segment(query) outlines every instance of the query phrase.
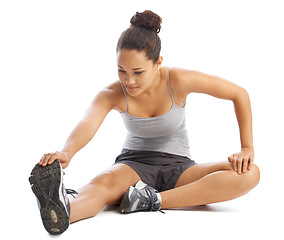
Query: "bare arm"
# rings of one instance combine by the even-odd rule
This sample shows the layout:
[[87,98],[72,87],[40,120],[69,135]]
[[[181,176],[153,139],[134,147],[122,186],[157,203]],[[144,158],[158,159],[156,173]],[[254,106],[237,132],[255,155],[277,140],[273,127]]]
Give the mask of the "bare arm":
[[114,107],[114,100],[113,96],[115,95],[114,91],[109,89],[104,89],[94,99],[82,120],[78,124],[71,133],[67,140],[63,149],[59,152],[49,153],[44,155],[40,161],[39,165],[45,166],[52,163],[57,159],[61,162],[63,168],[66,168],[74,155],[88,143],[94,136],[107,115]]
[[242,151],[238,153],[233,154],[228,158],[231,163],[232,161],[234,170],[238,172],[239,174],[243,171],[244,172],[251,167],[254,157],[253,141],[252,126],[252,115],[250,101],[247,91],[243,88],[235,84],[224,79],[218,77],[205,74],[199,72],[183,70],[176,69],[173,74],[177,83],[177,90],[181,95],[185,97],[192,92],[209,94],[210,95],[219,98],[233,101],[235,110],[236,117],[239,125],[241,145]]

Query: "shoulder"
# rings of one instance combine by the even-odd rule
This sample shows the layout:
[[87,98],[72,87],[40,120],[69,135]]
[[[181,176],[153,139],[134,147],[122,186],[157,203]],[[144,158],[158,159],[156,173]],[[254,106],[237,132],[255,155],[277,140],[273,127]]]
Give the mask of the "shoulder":
[[184,97],[193,91],[195,83],[201,78],[207,75],[197,71],[183,69],[179,68],[170,68],[169,73],[170,84],[172,89],[176,91],[179,95],[183,95]]
[[171,68],[170,71],[170,78],[178,84],[181,83],[183,84],[186,83],[188,84],[193,83],[192,81],[200,79],[208,76],[207,74],[200,72],[192,70],[188,70],[179,68]]
[[195,77],[200,74],[204,74],[202,73],[197,71],[184,69],[180,68],[170,68],[170,75],[175,78],[179,79],[190,78]]
[[173,87],[177,92],[183,96],[185,96],[193,92],[198,93],[202,93],[210,95],[218,98],[231,100],[235,99],[239,92],[243,91],[241,87],[229,81],[219,77],[207,74],[200,72],[175,68],[170,70],[170,80]]
[[111,109],[115,109],[120,111],[122,104],[123,106],[122,101],[124,100],[124,96],[120,82],[121,81],[115,81],[115,82],[106,87],[99,92],[95,97],[93,101],[93,103],[103,105]]

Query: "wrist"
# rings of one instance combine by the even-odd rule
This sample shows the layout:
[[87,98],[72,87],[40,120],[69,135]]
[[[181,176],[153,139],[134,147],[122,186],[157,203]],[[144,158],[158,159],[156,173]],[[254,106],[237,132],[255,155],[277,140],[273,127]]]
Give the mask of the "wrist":
[[252,147],[242,147],[241,150],[244,151],[250,151],[254,152],[254,148]]
[[67,151],[63,149],[61,152],[63,153],[68,161],[69,163],[70,161],[73,156],[70,152],[71,151]]

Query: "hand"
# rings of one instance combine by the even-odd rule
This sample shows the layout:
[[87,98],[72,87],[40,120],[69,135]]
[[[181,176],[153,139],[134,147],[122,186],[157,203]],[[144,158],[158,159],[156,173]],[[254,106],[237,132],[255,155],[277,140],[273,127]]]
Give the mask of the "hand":
[[254,158],[254,150],[250,148],[242,148],[242,150],[240,152],[233,154],[232,155],[228,157],[229,162],[231,162],[233,166],[234,171],[235,171],[239,174],[244,173],[248,170],[250,170],[253,164]]
[[43,156],[38,164],[44,167],[48,164],[50,165],[51,164],[57,159],[58,159],[64,169],[69,165],[70,160],[67,154],[66,153],[55,151],[57,152],[52,153],[48,153]]

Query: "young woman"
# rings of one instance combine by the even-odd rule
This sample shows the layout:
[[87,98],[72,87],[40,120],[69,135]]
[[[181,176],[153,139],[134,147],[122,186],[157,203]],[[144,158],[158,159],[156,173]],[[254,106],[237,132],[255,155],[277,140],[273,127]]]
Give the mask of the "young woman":
[[[103,90],[95,97],[87,113],[70,135],[63,149],[59,152],[45,154],[34,168],[29,179],[33,190],[38,200],[43,223],[48,232],[52,234],[59,234],[65,231],[70,223],[94,216],[107,204],[120,204],[120,212],[125,213],[201,205],[229,200],[242,196],[248,192],[258,184],[260,175],[258,167],[253,163],[254,157],[252,130],[252,117],[249,96],[245,89],[223,79],[198,72],[161,66],[163,59],[160,55],[161,43],[158,33],[161,27],[161,18],[150,10],[140,13],[136,13],[131,19],[131,26],[121,34],[117,46],[117,61],[119,80]],[[228,162],[197,164],[192,160],[189,152],[188,139],[185,127],[185,108],[187,95],[194,93],[204,93],[218,98],[230,100],[234,103],[235,111],[239,126],[242,150],[228,157]],[[62,168],[66,168],[74,155],[92,139],[108,113],[113,109],[120,112],[128,132],[122,152],[117,158],[114,165],[97,176],[90,182],[79,190],[75,198],[68,199],[62,181]]]

